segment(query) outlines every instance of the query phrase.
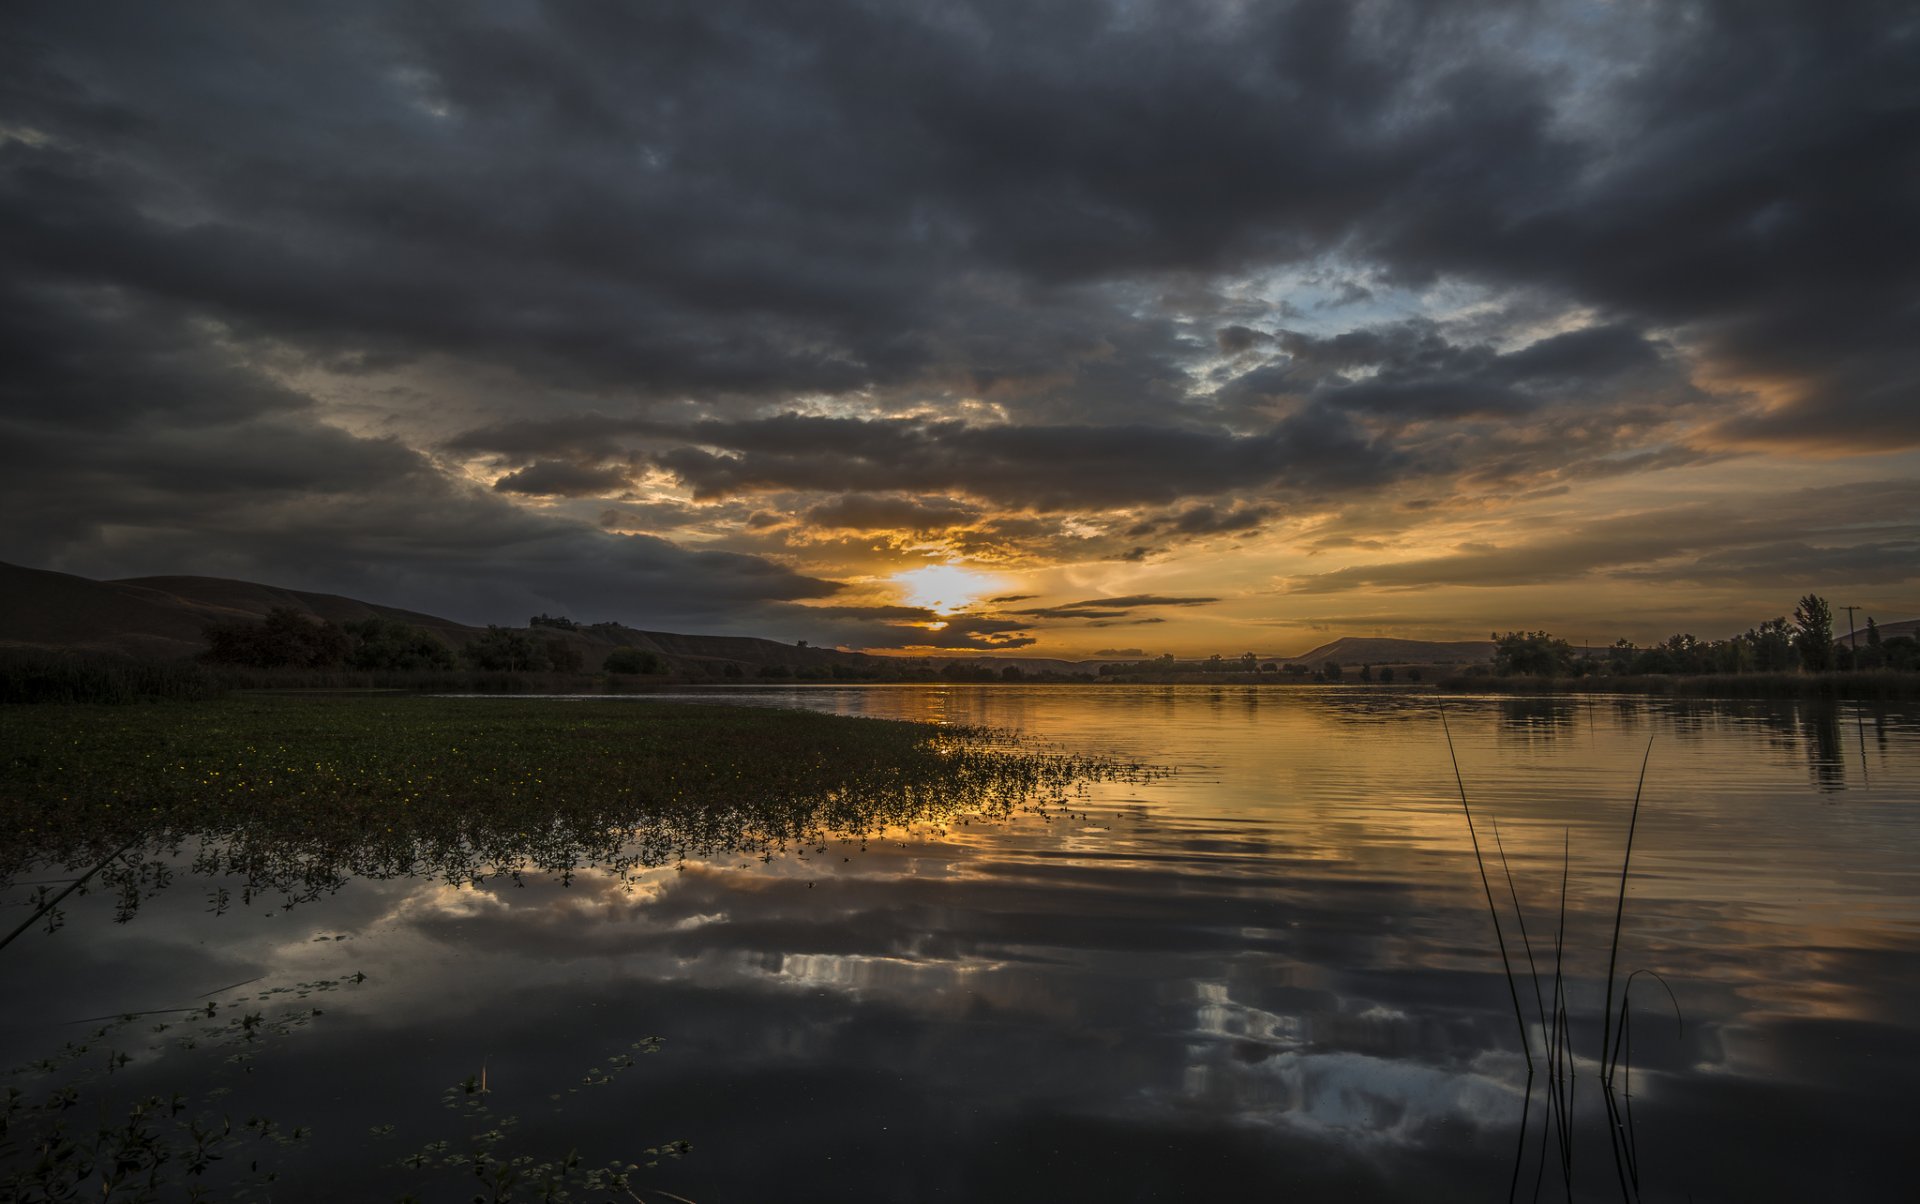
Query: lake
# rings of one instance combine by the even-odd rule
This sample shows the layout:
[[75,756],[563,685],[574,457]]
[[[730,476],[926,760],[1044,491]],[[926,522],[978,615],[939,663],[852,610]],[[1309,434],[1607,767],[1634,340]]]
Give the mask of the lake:
[[[753,856],[460,884],[406,877],[354,880],[293,906],[192,874],[191,858],[122,925],[110,894],[75,898],[58,933],[31,933],[7,948],[0,1045],[9,1066],[79,1039],[99,1017],[228,1001],[259,1009],[258,1041],[168,1045],[196,1013],[153,1011],[80,1056],[134,1051],[115,1081],[132,1094],[183,1079],[309,1137],[281,1148],[275,1199],[472,1199],[471,1173],[398,1165],[438,1141],[457,1156],[480,1128],[501,1158],[658,1161],[633,1179],[640,1198],[739,1201],[1338,1199],[1348,1201],[1606,1198],[1717,1201],[1904,1198],[1920,1168],[1908,1137],[1920,1020],[1920,709],[1630,698],[1446,698],[1445,715],[1476,826],[1470,836],[1435,695],[1364,688],[931,686],[716,688],[697,699],[1006,728],[1052,750],[1113,756],[1163,769],[1005,816],[964,816]],[[1620,872],[1643,757],[1648,760],[1623,907]],[[658,696],[578,701],[581,708],[659,706]],[[1608,1100],[1601,1050],[1622,1034]],[[1493,893],[1513,979],[1504,972],[1487,893]]]

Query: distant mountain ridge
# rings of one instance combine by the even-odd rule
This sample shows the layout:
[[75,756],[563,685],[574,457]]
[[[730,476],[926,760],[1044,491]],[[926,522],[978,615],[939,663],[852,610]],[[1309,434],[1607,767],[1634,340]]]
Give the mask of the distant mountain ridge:
[[474,631],[446,620],[332,595],[294,591],[224,579],[180,576],[99,581],[64,573],[0,564],[0,644],[155,657],[191,656],[205,646],[202,630],[211,623],[260,618],[275,607],[290,607],[336,623],[384,616],[425,627],[445,636]]
[[[0,563],[0,646],[50,649],[168,659],[195,656],[207,646],[202,630],[213,623],[262,619],[270,610],[284,606],[335,624],[384,617],[426,629],[456,649],[480,637],[486,629],[432,615],[331,594],[296,590],[225,578],[182,575],[103,580]],[[1103,663],[1040,658],[945,656],[905,658],[790,644],[760,637],[696,635],[643,630],[606,622],[567,629],[538,627],[543,639],[562,639],[582,651],[584,664],[596,667],[613,648],[632,647],[658,654],[674,671],[700,673],[735,665],[749,675],[766,666],[859,668],[921,664],[936,668],[955,660],[1018,666],[1025,672],[1086,673]]]
[[1379,637],[1349,637],[1339,638],[1301,654],[1278,658],[1283,662],[1317,666],[1332,661],[1343,665],[1358,664],[1463,664],[1487,662],[1493,657],[1494,644],[1490,641],[1438,642]]
[[[194,656],[205,648],[204,628],[213,623],[260,619],[275,607],[288,607],[335,624],[382,617],[426,629],[457,649],[480,636],[486,629],[427,614],[336,595],[214,577],[175,575],[101,581],[70,574],[0,563],[0,647],[42,648],[172,659]],[[937,667],[956,661],[1001,667],[1017,666],[1025,672],[1093,673],[1102,665],[1139,663],[1137,659],[1108,657],[1079,661],[1039,657],[944,655],[905,658],[789,644],[759,637],[692,635],[635,629],[617,624],[597,624],[574,631],[540,627],[543,638],[563,638],[580,649],[592,666],[614,647],[634,647],[657,654],[678,671],[700,672],[731,663],[751,672],[763,666],[900,666],[905,662]],[[1492,641],[1450,642],[1344,636],[1297,655],[1265,655],[1258,659],[1316,667],[1331,661],[1346,665],[1448,665],[1486,663],[1493,655]],[[1882,638],[1920,634],[1920,618],[1878,624]],[[1865,646],[1864,621],[1856,637]],[[1835,633],[1839,643],[1848,639],[1844,630]]]
[[[435,616],[329,594],[289,589],[230,579],[194,576],[166,576],[104,581],[0,563],[0,645],[165,658],[191,657],[205,648],[204,628],[211,623],[260,619],[276,607],[288,607],[322,620],[341,623],[380,617],[426,629],[457,649],[482,635],[486,629]],[[800,647],[752,637],[705,636],[646,631],[608,624],[571,631],[541,627],[543,637],[564,639],[589,653],[627,646],[653,651],[680,669],[715,661],[747,665],[857,665],[882,658],[833,649]]]

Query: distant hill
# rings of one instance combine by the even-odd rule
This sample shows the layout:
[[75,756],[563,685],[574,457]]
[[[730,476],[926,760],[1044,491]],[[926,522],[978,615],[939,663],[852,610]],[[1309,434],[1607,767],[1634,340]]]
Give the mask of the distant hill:
[[160,577],[100,582],[74,575],[0,564],[0,645],[40,647],[152,657],[177,657],[195,654],[206,645],[201,632],[210,623],[263,617],[271,608],[285,606],[337,622],[381,616],[426,627],[457,644],[473,636],[477,630],[434,617],[330,595],[285,590],[243,582],[197,577]]
[[1343,664],[1463,664],[1487,662],[1493,657],[1493,644],[1489,641],[1437,642],[1375,637],[1342,637],[1304,653],[1277,659],[1287,662],[1315,666],[1331,661]]
[[[381,617],[425,628],[456,649],[479,637],[485,629],[431,615],[330,594],[295,590],[237,580],[195,576],[163,576],[104,581],[0,563],[0,647],[30,647],[172,659],[196,655],[205,648],[203,629],[211,623],[260,619],[274,608],[287,607],[336,624]],[[542,638],[561,638],[580,649],[585,663],[595,667],[613,647],[634,647],[657,654],[676,671],[688,673],[723,672],[731,664],[751,678],[762,666],[866,668],[918,665],[936,669],[952,661],[1001,667],[1017,664],[1024,672],[1090,672],[1095,665],[1050,659],[953,656],[908,659],[789,644],[763,638],[683,634],[635,629],[610,622],[570,629],[537,628]]]
[[[1875,623],[1882,639],[1904,636],[1920,638],[1920,619],[1909,620],[1886,623]],[[1866,632],[1863,616],[1854,633],[1861,647],[1866,647]],[[1837,624],[1836,638],[1844,644],[1848,638],[1843,616],[1841,624]]]
[[[260,618],[275,607],[289,607],[336,624],[381,616],[427,629],[456,649],[483,634],[484,629],[436,616],[330,594],[294,590],[236,580],[196,576],[160,576],[105,581],[0,563],[0,647],[32,647],[162,658],[190,657],[205,649],[203,629],[211,623]],[[563,638],[581,650],[586,664],[597,666],[611,648],[628,646],[654,652],[680,673],[722,672],[730,664],[752,677],[761,666],[939,667],[955,662],[998,669],[1016,665],[1025,673],[1091,674],[1113,658],[1079,661],[1032,657],[960,655],[905,658],[793,645],[754,637],[690,635],[636,629],[603,622],[571,631],[541,627],[542,637]],[[1259,658],[1314,666],[1333,660],[1345,665],[1438,665],[1483,663],[1493,657],[1490,641],[1439,642],[1373,637],[1342,637],[1298,655]],[[1920,618],[1880,624],[1882,638],[1920,634]]]
[[[205,648],[203,629],[211,623],[262,618],[273,608],[288,607],[336,624],[381,616],[427,629],[456,649],[479,637],[485,629],[443,618],[340,596],[212,577],[168,576],[106,581],[0,563],[0,645],[167,658],[193,656]],[[598,624],[572,631],[540,627],[542,637],[563,638],[581,648],[592,665],[614,647],[629,646],[655,652],[677,669],[696,672],[733,662],[749,672],[763,665],[861,665],[894,660],[827,648],[803,648],[759,638],[689,635],[638,630],[615,624]]]

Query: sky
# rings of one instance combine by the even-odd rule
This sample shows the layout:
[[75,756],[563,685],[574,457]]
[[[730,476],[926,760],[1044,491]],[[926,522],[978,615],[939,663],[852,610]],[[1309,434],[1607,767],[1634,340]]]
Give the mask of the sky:
[[477,622],[519,623],[536,611],[666,630],[756,635],[878,651],[1101,657],[1299,652],[1340,634],[1460,640],[1541,627],[1580,642],[1727,635],[1790,610],[1810,590],[1888,621],[1920,615],[1920,18],[1911,3],[1368,2],[328,3],[306,5],[9,3],[0,24],[0,561],[102,577],[195,573],[335,592]]

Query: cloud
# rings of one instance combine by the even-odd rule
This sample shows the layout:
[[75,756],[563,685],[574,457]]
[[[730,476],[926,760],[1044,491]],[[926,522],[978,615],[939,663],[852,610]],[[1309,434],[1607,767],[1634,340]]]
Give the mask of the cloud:
[[972,507],[900,497],[881,497],[863,494],[847,494],[810,508],[805,516],[809,524],[819,529],[868,531],[894,529],[929,531],[967,524],[980,518],[979,511]]
[[1126,535],[1134,537],[1163,533],[1191,536],[1257,531],[1280,514],[1279,507],[1267,504],[1235,504],[1222,506],[1209,503],[1200,503],[1176,512],[1142,520],[1127,528]]
[[[1217,597],[1142,595],[1090,599],[1044,607],[1013,610],[1012,614],[1034,618],[1051,619],[1086,619],[1106,621],[1092,625],[1107,625],[1138,610],[1161,607],[1196,607],[1209,605],[1221,601]],[[1165,620],[1149,619],[1141,622],[1159,622]]]
[[[1766,585],[1825,581],[1829,586],[1910,580],[1920,576],[1919,562],[1904,554],[1920,536],[1920,522],[1902,518],[1889,525],[1882,516],[1920,514],[1920,486],[1903,480],[1798,490],[1775,497],[1765,509],[1708,503],[1668,507],[1573,524],[1548,535],[1506,545],[1465,546],[1449,554],[1354,566],[1288,579],[1285,590],[1303,595],[1364,590],[1408,590],[1443,586],[1514,587],[1593,577]],[[1782,539],[1782,533],[1795,530],[1821,531],[1826,543]]]
[[832,418],[790,413],[762,419],[700,422],[691,433],[698,444],[663,452],[655,460],[703,500],[779,491],[940,489],[1003,505],[1059,510],[1160,503],[1232,489],[1271,486],[1348,490],[1385,482],[1396,457],[1332,411],[1314,409],[1288,419],[1259,434],[1241,435],[1231,431],[1137,426],[980,426],[954,420]]
[[878,651],[920,648],[954,650],[1011,650],[1036,644],[1029,622],[987,614],[941,614],[928,609],[899,606],[810,606],[796,608],[796,621],[824,624],[833,644],[860,650]]
[[[97,295],[38,292],[25,312],[38,333],[36,354],[62,405],[12,407],[0,414],[0,491],[10,520],[0,541],[0,559],[98,576],[197,573],[346,593],[477,623],[513,621],[536,610],[752,633],[780,620],[784,603],[832,596],[839,585],[751,555],[684,548],[654,535],[612,533],[588,521],[524,510],[506,497],[445,472],[431,457],[395,438],[354,434],[324,421],[310,398],[259,373],[235,348],[133,305]],[[180,343],[154,338],[155,329],[180,336]]]
[[[1424,500],[1434,517],[1644,474],[1699,469],[1735,452],[1864,456],[1920,447],[1912,214],[1920,205],[1919,39],[1908,6],[1619,6],[1297,2],[1254,5],[790,5],[397,7],[344,0],[320,14],[276,9],[237,23],[209,10],[43,5],[12,15],[0,66],[0,394],[15,475],[4,487],[11,557],[117,573],[152,566],[282,574],[322,588],[400,588],[407,601],[544,598],[549,588],[660,617],[709,613],[640,588],[723,602],[716,623],[765,619],[756,605],[830,596],[803,547],[812,532],[922,531],[992,562],[1153,562],[1293,516]],[[1520,582],[1528,570],[1488,551],[1428,568],[1359,566],[1327,589],[1451,574]],[[633,493],[637,526],[622,536],[569,518],[569,501]],[[694,536],[793,560],[713,560],[660,538]]]
[[498,478],[493,485],[495,491],[541,496],[598,497],[621,493],[631,488],[633,481],[628,471],[617,467],[593,468],[561,461],[541,461]]

